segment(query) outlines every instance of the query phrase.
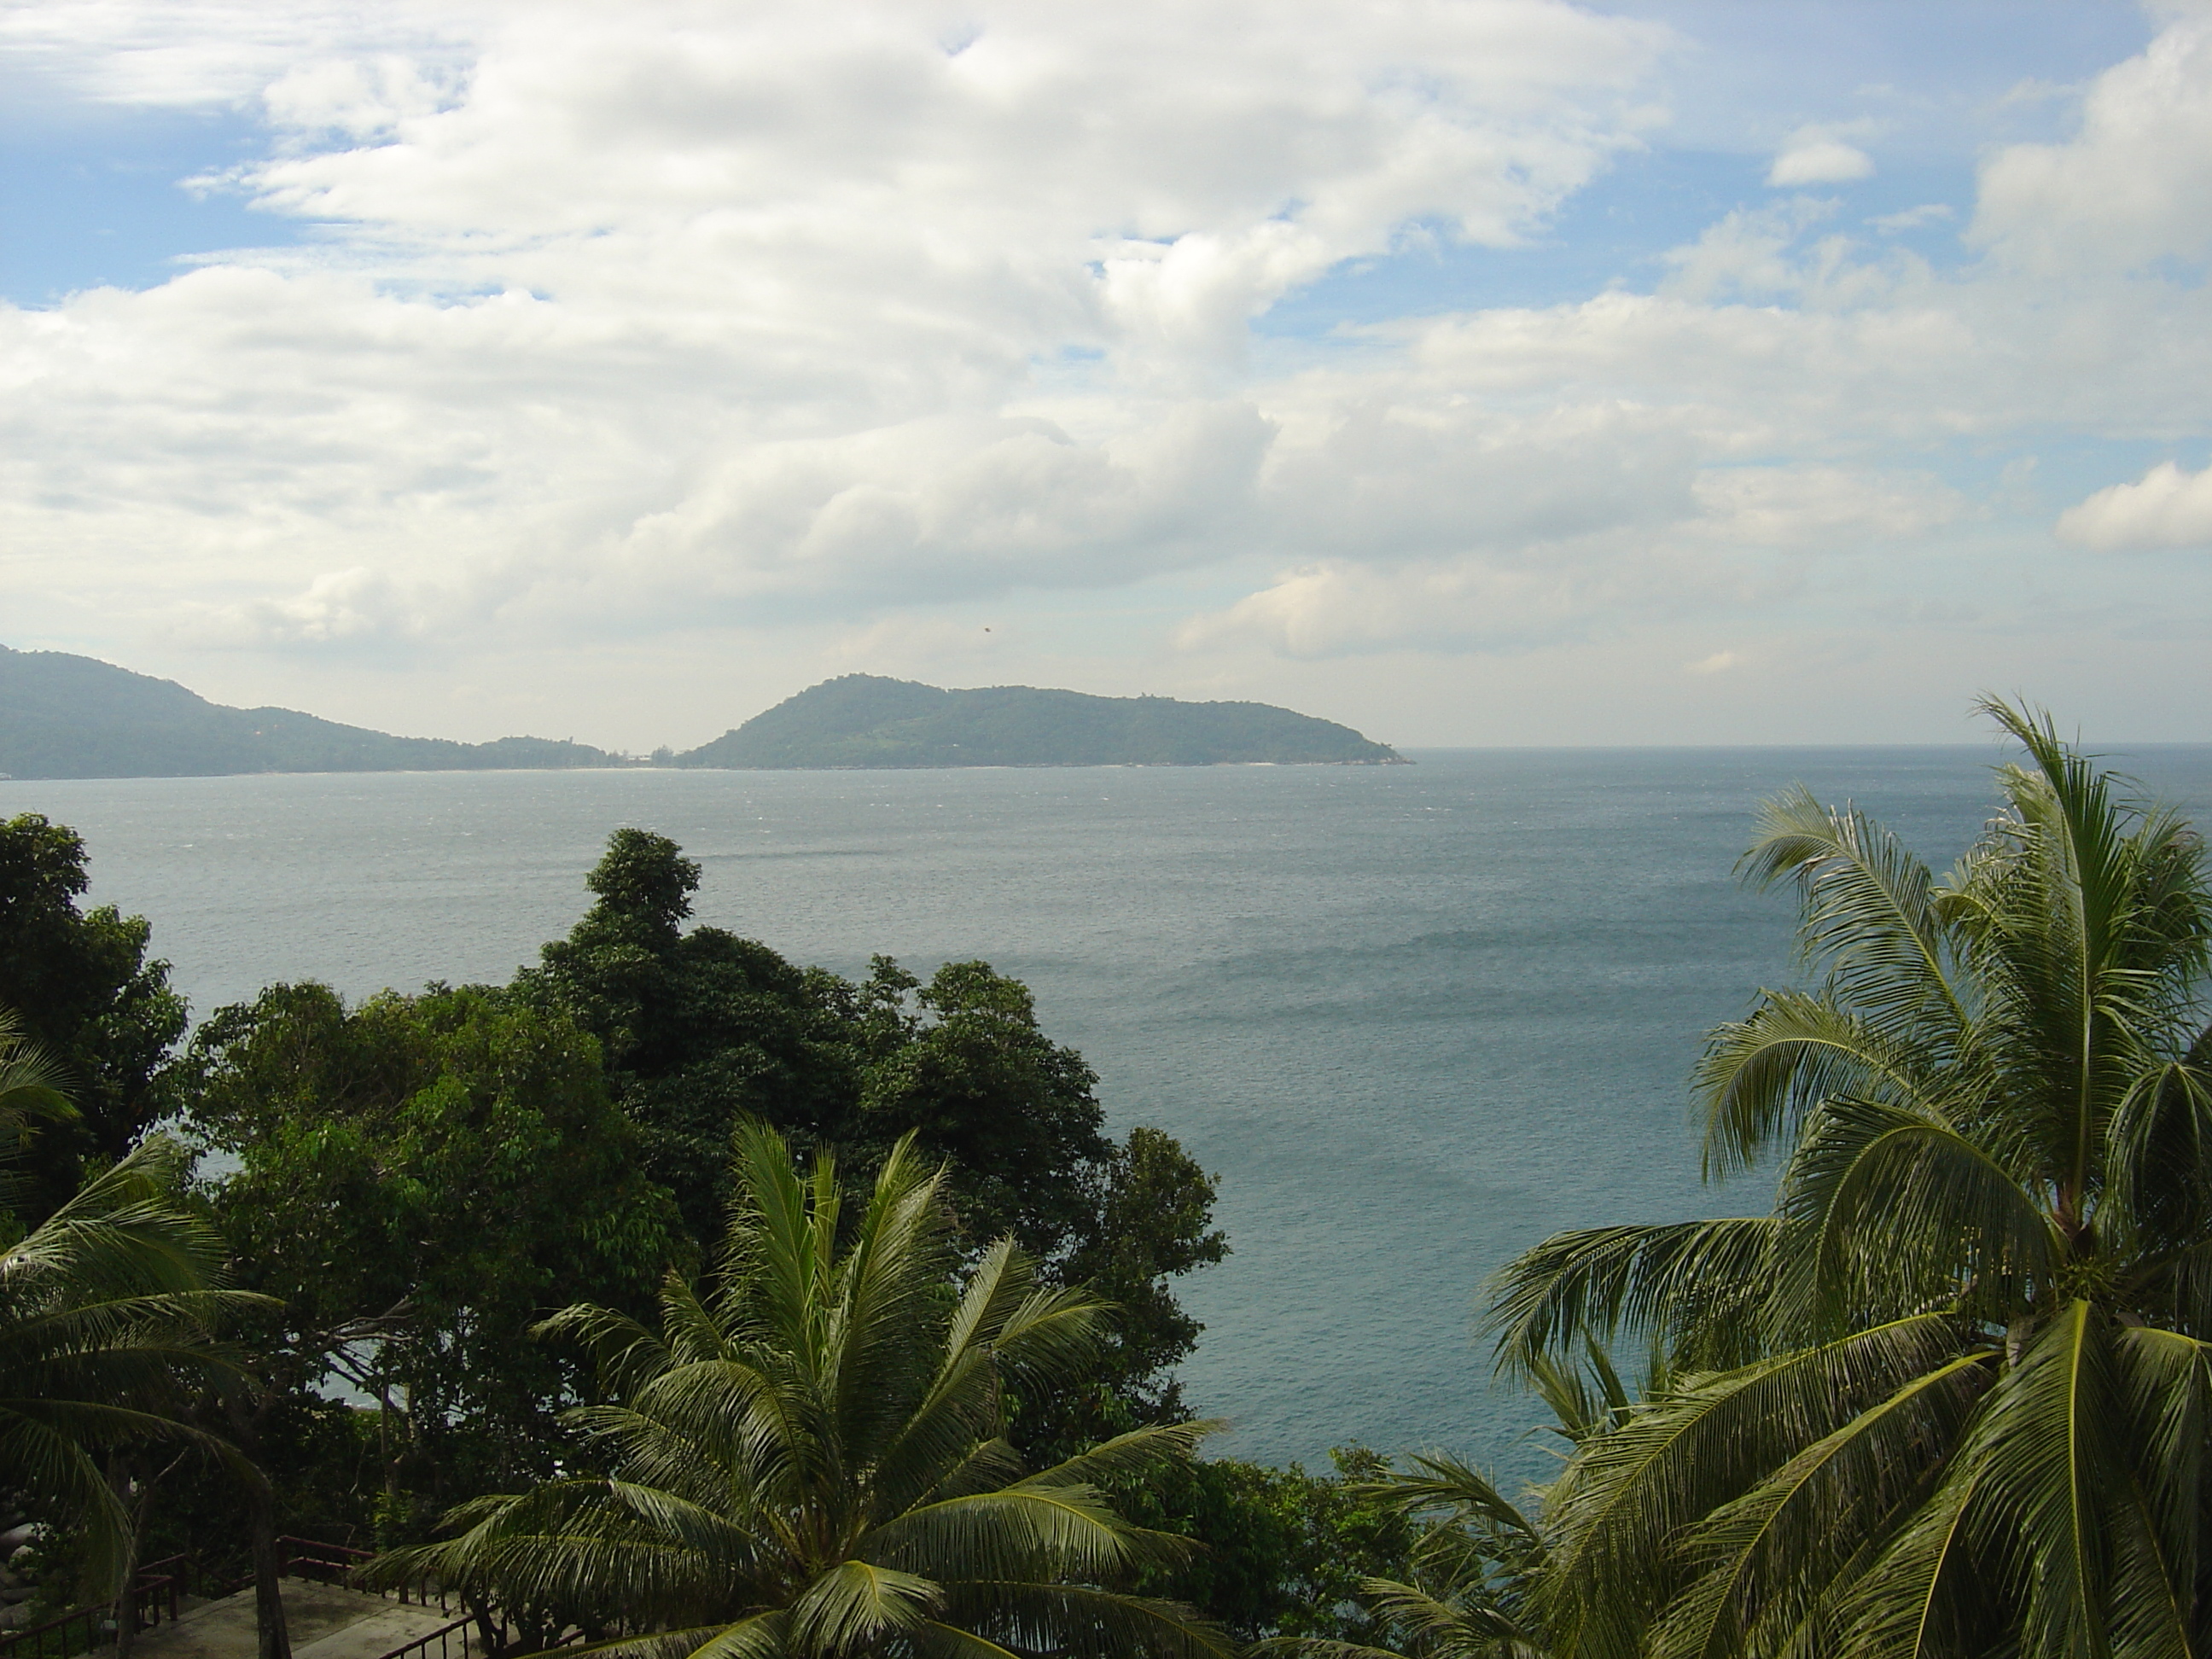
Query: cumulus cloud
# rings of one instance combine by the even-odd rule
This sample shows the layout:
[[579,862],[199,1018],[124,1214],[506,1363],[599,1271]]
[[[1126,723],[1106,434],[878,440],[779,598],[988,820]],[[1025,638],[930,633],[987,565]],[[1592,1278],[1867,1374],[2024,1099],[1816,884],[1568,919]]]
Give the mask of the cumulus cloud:
[[411,603],[389,579],[376,572],[359,568],[319,575],[301,592],[288,597],[256,599],[229,606],[193,607],[176,620],[171,631],[190,643],[230,647],[270,647],[388,645],[417,637],[426,631],[427,618],[420,604]]
[[2062,143],[2011,145],[1984,164],[1970,237],[2004,256],[2043,268],[2136,266],[2166,256],[2199,260],[2212,252],[2212,14],[2193,6],[2173,15],[2146,51],[2095,77],[2082,102],[2079,132]]
[[458,583],[486,614],[533,606],[625,620],[799,601],[855,614],[926,596],[1127,581],[1219,553],[1272,440],[1272,423],[1239,393],[1252,317],[1345,258],[1387,252],[1407,227],[1501,247],[1522,240],[1642,130],[1638,89],[1664,32],[1547,0],[1422,0],[1378,15],[1321,3],[1067,8],[896,0],[813,10],[545,3],[393,14],[347,37],[341,13],[85,1],[10,18],[0,42],[101,98],[181,105],[252,94],[279,136],[268,155],[204,183],[328,228],[312,246],[223,260],[143,294],[87,293],[50,312],[0,311],[11,381],[7,519],[25,538],[159,543],[222,564],[223,625],[274,640],[376,632],[314,586],[330,570],[374,572],[401,592]]
[[1872,176],[1875,170],[1873,160],[1863,150],[1838,138],[1808,130],[1797,135],[1774,156],[1765,179],[1771,187],[1791,187],[1854,182]]
[[[1733,210],[1623,283],[1539,305],[1426,312],[1286,342],[1252,325],[1330,272],[1443,241],[1514,258],[1576,193],[1656,131],[1646,102],[1665,31],[1547,0],[1414,0],[1383,9],[1203,0],[1080,9],[1010,1],[860,0],[831,9],[544,3],[378,11],[60,0],[0,15],[0,46],[90,99],[184,106],[246,100],[271,127],[265,153],[206,184],[324,228],[303,246],[222,258],[143,293],[97,290],[40,311],[0,307],[0,570],[9,586],[143,624],[185,613],[195,640],[293,652],[523,637],[640,637],[808,619],[849,643],[918,605],[1188,582],[1186,653],[1256,647],[1304,660],[1398,650],[1463,654],[1607,636],[1672,617],[1749,639],[1720,615],[1792,603],[1843,570],[1910,591],[1994,510],[1984,484],[1936,477],[1944,458],[2070,434],[2186,433],[2212,423],[2212,293],[2185,279],[2089,280],[2065,260],[2103,236],[2123,264],[2201,249],[2212,58],[2191,15],[2086,88],[2077,134],[1990,154],[1972,222],[1978,261],[1938,273],[1887,234],[1938,222],[1940,204],[1856,226],[1814,194]],[[1867,128],[1802,128],[1773,157],[1771,182],[1789,190],[1867,176]],[[2142,544],[2147,506],[2157,473],[2074,508],[2064,532],[2093,545]],[[1702,645],[1688,637],[1656,659],[1670,678]]]
[[2212,468],[2190,474],[2170,460],[2153,467],[2138,482],[2107,486],[2061,514],[2055,526],[2060,539],[2099,551],[2212,546]]
[[1174,643],[1185,651],[1202,651],[1224,643],[1250,642],[1291,658],[1310,659],[1410,648],[1452,652],[1520,650],[1580,632],[1593,611],[1620,597],[1601,575],[1593,581],[1571,571],[1499,568],[1478,562],[1431,563],[1386,571],[1340,561],[1291,572],[1218,614],[1194,618],[1178,630]]
[[1240,514],[1273,429],[1247,404],[1176,407],[1156,426],[1085,444],[1042,418],[945,419],[833,439],[765,444],[749,449],[690,490],[678,507],[638,520],[619,547],[622,586],[667,594],[672,602],[869,594],[873,600],[957,598],[1015,588],[1107,585],[1214,555],[1208,534]]
[[[1799,579],[1790,562],[1825,558],[1927,533],[1960,510],[1954,491],[1927,477],[1869,474],[1837,467],[1698,466],[1693,442],[1642,480],[1564,471],[1603,507],[1540,535],[1508,513],[1495,521],[1464,501],[1455,524],[1460,542],[1446,551],[1432,530],[1426,557],[1389,561],[1328,556],[1287,571],[1259,592],[1184,624],[1175,642],[1187,652],[1241,641],[1306,660],[1403,648],[1450,653],[1528,649],[1638,622],[1692,616],[1743,605],[1794,586]],[[1278,546],[1328,546],[1329,528],[1312,524],[1291,507],[1273,525]]]
[[1952,221],[1957,216],[1955,209],[1948,203],[1929,203],[1872,218],[1869,222],[1873,228],[1887,234],[1897,234],[1923,228]]
[[386,50],[425,61],[457,61],[483,13],[463,0],[386,0],[375,8],[309,0],[256,5],[250,0],[169,0],[155,5],[139,0],[47,0],[0,9],[0,52],[81,96],[118,106],[191,108],[230,104],[257,96],[270,83],[295,72],[304,59]]

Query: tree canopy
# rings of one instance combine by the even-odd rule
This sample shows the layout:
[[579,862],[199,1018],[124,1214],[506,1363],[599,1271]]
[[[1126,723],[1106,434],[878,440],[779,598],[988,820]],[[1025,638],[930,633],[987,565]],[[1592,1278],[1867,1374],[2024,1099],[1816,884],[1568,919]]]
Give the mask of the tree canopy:
[[578,1294],[640,1307],[683,1245],[673,1205],[641,1169],[635,1130],[610,1101],[595,1042],[559,1015],[483,987],[378,996],[350,1011],[326,987],[275,986],[252,1003],[220,1011],[196,1035],[191,1053],[195,1134],[232,1166],[207,1182],[207,1195],[246,1285],[281,1299],[284,1314],[259,1334],[268,1364],[283,1355],[301,1388],[343,1381],[383,1407],[386,1499],[416,1490],[441,1504],[489,1482],[540,1472],[560,1450],[550,1415],[573,1401],[575,1377],[556,1353],[526,1340],[533,1322]]
[[1006,1436],[1005,1383],[1012,1372],[1066,1378],[1087,1361],[1103,1308],[1082,1291],[1042,1285],[1009,1238],[988,1248],[949,1294],[957,1261],[943,1169],[931,1170],[907,1135],[888,1153],[856,1215],[828,1154],[803,1173],[773,1130],[750,1125],[738,1131],[732,1212],[715,1276],[704,1286],[671,1278],[654,1326],[600,1306],[577,1305],[548,1323],[548,1336],[581,1340],[597,1351],[605,1401],[574,1413],[577,1426],[611,1453],[611,1472],[480,1500],[456,1512],[457,1539],[387,1556],[371,1573],[398,1579],[425,1571],[512,1611],[537,1611],[544,1630],[580,1623],[616,1651],[813,1659],[981,1655],[1224,1655],[1231,1647],[1182,1607],[1128,1592],[1122,1581],[1176,1549],[1176,1540],[1130,1527],[1106,1502],[1100,1480],[1188,1456],[1204,1425],[1143,1428],[1032,1474]]
[[2199,837],[2060,740],[2046,717],[1990,704],[2028,761],[1999,769],[2003,810],[1950,874],[1940,878],[1864,815],[1793,792],[1768,805],[1746,866],[1754,881],[1795,883],[1814,989],[1767,992],[1750,1015],[1714,1032],[1699,1073],[1708,1168],[1731,1172],[1781,1156],[1780,1190],[1769,1214],[1654,1227],[1611,1227],[1554,1237],[1504,1270],[1493,1318],[1508,1364],[1528,1364],[1592,1334],[1656,1337],[1672,1370],[1616,1431],[1581,1448],[1548,1497],[1547,1611],[1558,1651],[1578,1656],[2036,1654],[2142,1656],[2201,1651],[2212,1639],[2212,1485],[2204,1477],[2212,1370],[2212,1037],[2203,1027],[2211,915]]
[[38,814],[27,812],[0,823],[0,1003],[53,1061],[75,1106],[76,1120],[39,1137],[26,1167],[39,1199],[47,1208],[64,1200],[74,1184],[77,1159],[88,1153],[108,1163],[121,1158],[173,1104],[163,1091],[165,1062],[187,1026],[187,1007],[168,983],[168,963],[146,957],[151,930],[144,917],[125,917],[113,907],[79,908],[89,882],[82,837]]
[[[804,1146],[836,1146],[865,1172],[904,1136],[948,1164],[948,1189],[971,1249],[1009,1233],[1056,1283],[1097,1282],[1128,1310],[1099,1380],[1115,1403],[1076,1416],[1097,1428],[1121,1409],[1149,1420],[1176,1411],[1170,1369],[1191,1351],[1200,1328],[1177,1305],[1168,1281],[1224,1255],[1226,1242],[1210,1225],[1213,1185],[1170,1136],[1139,1127],[1119,1143],[1108,1136],[1095,1073],[1079,1053],[1043,1032],[1030,989],[981,962],[944,963],[926,983],[882,956],[863,981],[793,966],[767,945],[709,926],[687,927],[702,872],[672,840],[640,829],[616,830],[586,884],[595,901],[567,938],[545,945],[539,965],[517,977],[517,996],[567,1015],[599,1038],[617,1104],[641,1127],[644,1169],[675,1194],[689,1231],[704,1251],[715,1248],[728,1200],[726,1146],[738,1124],[756,1119]],[[1037,1407],[1025,1429],[1034,1449],[1073,1431],[1068,1412]]]

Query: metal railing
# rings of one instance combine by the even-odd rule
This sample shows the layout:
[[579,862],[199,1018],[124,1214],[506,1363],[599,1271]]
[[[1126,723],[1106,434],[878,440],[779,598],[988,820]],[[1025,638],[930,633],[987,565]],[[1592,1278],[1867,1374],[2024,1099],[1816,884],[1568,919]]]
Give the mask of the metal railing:
[[[117,1632],[118,1603],[107,1602],[74,1608],[38,1626],[0,1632],[0,1659],[66,1659],[112,1642]],[[179,1617],[182,1597],[187,1593],[193,1565],[187,1556],[178,1555],[143,1566],[135,1576],[129,1595],[118,1598],[121,1611],[131,1620],[133,1631],[143,1631]]]
[[[540,1645],[518,1647],[515,1632],[499,1614],[485,1617],[465,1615],[381,1656],[377,1659],[495,1659],[520,1653],[532,1655],[551,1651],[585,1639],[585,1632],[571,1627]],[[487,1626],[491,1640],[486,1644]]]
[[453,1602],[445,1589],[425,1573],[388,1586],[366,1586],[354,1581],[353,1574],[375,1554],[373,1551],[319,1540],[286,1536],[276,1539],[281,1553],[279,1576],[293,1576],[334,1584],[411,1605],[434,1606],[441,1612],[453,1612]]
[[479,1659],[484,1650],[474,1618],[465,1615],[381,1656],[379,1659]]
[[[456,1598],[426,1574],[374,1589],[349,1582],[355,1571],[375,1553],[316,1539],[278,1537],[279,1575],[337,1585],[400,1603],[453,1613]],[[69,1659],[113,1644],[117,1635],[116,1602],[76,1607],[37,1627],[0,1632],[0,1659]],[[189,1556],[179,1555],[147,1565],[134,1577],[132,1593],[122,1604],[139,1632],[179,1619],[184,1598],[199,1578],[201,1590],[222,1595],[245,1587],[207,1581]],[[466,1613],[382,1656],[379,1659],[496,1659],[513,1651],[514,1634],[498,1614],[482,1619]],[[548,1644],[549,1650],[580,1639],[583,1632],[571,1629]]]

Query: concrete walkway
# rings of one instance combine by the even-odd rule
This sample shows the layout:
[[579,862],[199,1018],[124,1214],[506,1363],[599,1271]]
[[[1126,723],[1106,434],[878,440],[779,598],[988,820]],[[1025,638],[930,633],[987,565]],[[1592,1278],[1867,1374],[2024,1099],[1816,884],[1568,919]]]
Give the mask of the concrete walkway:
[[[281,1587],[294,1659],[377,1659],[452,1622],[457,1615],[330,1584],[287,1577]],[[183,1612],[178,1620],[140,1632],[133,1647],[137,1659],[254,1659],[258,1652],[254,1592],[250,1589]],[[451,1644],[451,1659],[464,1659],[459,1632]]]

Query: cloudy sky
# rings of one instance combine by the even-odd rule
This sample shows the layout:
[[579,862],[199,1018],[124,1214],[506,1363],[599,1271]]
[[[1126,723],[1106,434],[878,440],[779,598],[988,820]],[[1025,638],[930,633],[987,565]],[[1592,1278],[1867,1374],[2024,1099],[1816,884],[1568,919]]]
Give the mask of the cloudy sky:
[[1960,741],[1977,689],[2023,691],[2106,739],[2212,741],[2212,5],[1777,0],[1197,0],[371,4],[0,0],[0,643],[91,653],[244,704],[276,702],[392,730],[479,738],[523,730],[631,749],[696,743],[833,672],[1284,702],[1404,744]]

